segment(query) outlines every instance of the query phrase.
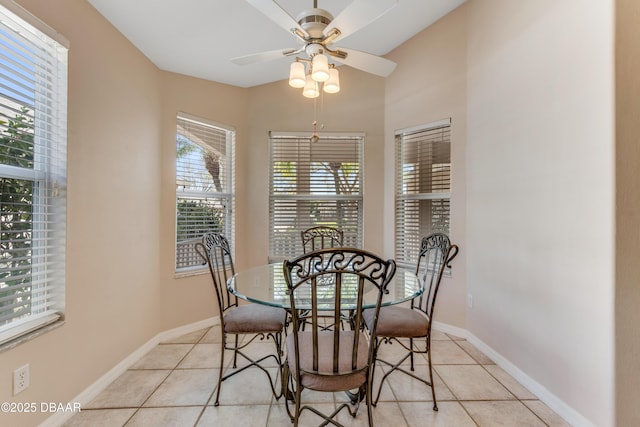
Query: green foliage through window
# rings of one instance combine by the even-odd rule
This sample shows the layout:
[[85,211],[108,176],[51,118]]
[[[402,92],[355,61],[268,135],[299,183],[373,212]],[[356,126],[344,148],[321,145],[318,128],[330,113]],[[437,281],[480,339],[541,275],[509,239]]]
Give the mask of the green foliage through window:
[[[0,178],[0,324],[8,322],[10,317],[15,317],[17,311],[30,312],[30,297],[31,283],[33,212],[34,182],[29,180],[9,178]],[[22,112],[13,119],[0,122],[2,129],[0,133],[0,164],[15,166],[25,168],[33,168],[34,157],[33,140],[33,120],[29,117],[27,109],[22,109]],[[22,297],[15,297],[19,294],[25,295]]]
[[192,267],[199,268],[202,263],[193,246],[206,232],[215,232],[224,234],[230,242],[234,242],[231,235],[233,229],[232,225],[233,187],[232,173],[233,145],[234,135],[233,131],[209,124],[196,119],[178,116],[177,120],[176,157],[176,270]]

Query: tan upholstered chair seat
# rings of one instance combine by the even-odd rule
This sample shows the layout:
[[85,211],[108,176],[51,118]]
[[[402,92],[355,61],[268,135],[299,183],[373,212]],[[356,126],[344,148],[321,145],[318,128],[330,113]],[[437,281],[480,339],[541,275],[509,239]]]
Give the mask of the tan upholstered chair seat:
[[[376,332],[376,336],[383,337],[403,337],[407,338],[416,337],[423,337],[427,335],[429,331],[429,322],[425,315],[418,310],[414,310],[399,306],[385,306],[380,309]],[[363,314],[367,327],[371,328],[373,322],[374,310],[368,308]]]
[[283,329],[286,318],[286,311],[281,308],[274,307],[256,304],[242,305],[232,309],[224,314],[224,318],[225,332],[234,334],[243,333],[256,333],[279,332]]
[[[339,373],[343,373],[347,375],[337,375],[333,373],[333,331],[318,332],[318,375],[305,372],[313,370],[313,351],[312,332],[308,331],[298,331],[300,351],[300,362],[302,369],[301,377],[302,387],[322,391],[338,391],[356,389],[367,382],[366,369],[352,373],[352,359],[354,331],[340,331],[340,350],[338,368]],[[356,369],[364,369],[368,362],[368,342],[364,334],[360,332]],[[287,353],[291,355],[295,354],[295,348],[293,333],[287,336],[286,345]],[[289,366],[294,377],[296,373],[295,357],[288,357]]]

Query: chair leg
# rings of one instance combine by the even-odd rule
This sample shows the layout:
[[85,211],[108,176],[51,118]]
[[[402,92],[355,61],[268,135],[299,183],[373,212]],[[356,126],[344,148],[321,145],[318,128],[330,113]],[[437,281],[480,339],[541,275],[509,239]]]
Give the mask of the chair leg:
[[284,395],[285,385],[283,374],[282,357],[282,334],[277,332],[274,336],[274,342],[276,349],[277,369],[277,373],[276,377],[274,381],[274,387],[277,382],[278,378],[280,378],[281,385],[279,394],[275,394],[275,387],[272,388],[274,392],[274,396],[277,400]]
[[[347,403],[343,403],[329,415],[324,414],[312,406],[302,405],[301,400],[301,396],[303,388],[296,383],[288,366],[288,362],[284,362],[284,367],[287,377],[287,397],[285,400],[285,407],[292,423],[294,427],[299,426],[300,416],[303,410],[308,410],[325,420],[318,426],[321,427],[331,424],[337,427],[346,427],[334,419],[339,412],[346,407],[353,418],[356,418],[359,401],[356,404],[356,409],[352,411]],[[366,391],[368,388],[365,384],[356,395],[366,396]],[[292,411],[289,405],[292,400],[294,407]],[[289,387],[291,383],[291,390]]]
[[[280,333],[269,333],[268,335],[274,340],[276,347],[276,354],[267,354],[259,359],[255,360],[247,356],[241,349],[249,345],[254,339],[261,334],[257,335],[246,343],[240,348],[228,348],[228,350],[234,351],[234,357],[239,355],[249,363],[246,365],[239,368],[235,367],[233,371],[222,377],[222,381],[223,381],[242,372],[243,371],[252,367],[256,367],[265,373],[268,378],[272,392],[275,398],[278,399],[282,396],[282,386],[276,391],[278,378],[282,376],[280,351],[281,345]],[[265,367],[260,363],[269,358],[274,358],[278,367],[278,372],[274,379]]]
[[[241,347],[237,346],[239,335],[235,334],[236,347],[227,347],[226,342],[226,335],[223,339],[221,346],[221,358],[219,375],[215,406],[219,406],[219,398],[221,387],[221,383],[231,377],[236,375],[249,368],[256,367],[265,373],[268,379],[273,395],[277,400],[283,395],[284,385],[278,386],[278,379],[283,380],[282,365],[282,345],[281,332],[275,333],[268,333],[267,338],[270,336],[274,341],[276,349],[275,354],[268,354],[256,360],[252,359],[242,352],[242,349],[247,346],[263,333],[256,335]],[[223,375],[224,371],[224,358],[225,350],[233,351],[234,361],[233,370],[225,375]],[[278,371],[274,378],[262,364],[260,363],[269,358],[274,358],[276,362]],[[249,363],[244,366],[237,368],[236,360],[239,355]]]
[[237,356],[238,350],[237,352],[238,347],[239,335],[237,334],[236,333],[234,337],[235,339],[234,352],[233,367],[234,369],[237,368]]
[[284,363],[282,377],[283,383],[283,387],[282,392],[285,398],[285,405],[289,416],[293,421],[293,416],[289,409],[289,402],[295,400],[295,392],[289,387],[289,383],[293,381],[289,367],[288,363],[286,360]]
[[392,368],[384,374],[381,380],[375,400],[373,401],[373,405],[376,406],[379,400],[381,394],[381,390],[384,382],[390,374],[397,370],[407,374],[416,379],[422,380],[413,374],[400,368],[400,365],[408,358],[413,354],[408,352],[403,358],[394,365],[387,361],[380,359],[376,359],[376,362],[381,362]]
[[[371,369],[370,379],[369,386],[370,391],[372,391],[374,382],[375,372],[377,364],[377,354],[380,343],[380,339],[379,338],[375,338],[373,345],[374,345],[373,354],[373,363]],[[377,399],[371,403],[374,406],[378,405],[377,404],[378,399]],[[382,382],[381,381],[380,390],[378,393],[378,398],[380,394],[382,386]]]
[[413,338],[411,338],[409,339],[410,345],[410,370],[412,371],[416,370],[414,368],[414,355]]
[[434,384],[432,368],[431,353],[430,338],[428,338],[427,343],[427,353],[429,372],[430,380],[430,384],[432,393],[433,403],[433,409],[434,411],[438,411],[435,392],[435,384]]
[[[376,406],[381,394],[382,387],[387,377],[395,371],[401,372],[423,383],[431,388],[434,405],[433,410],[438,411],[435,393],[435,388],[433,378],[433,371],[431,355],[430,337],[426,337],[426,351],[419,351],[414,349],[413,340],[411,338],[409,347],[404,346],[407,351],[403,358],[394,364],[385,360],[378,358],[378,347],[374,348],[374,355],[375,357],[374,366],[380,362],[390,367],[390,369],[383,375],[378,388],[377,395],[372,393],[373,401],[373,406]],[[401,366],[409,357],[413,361],[413,353],[427,354],[429,373],[429,379],[423,378],[413,373],[413,369],[407,370]],[[385,342],[383,339],[376,343],[376,347]],[[373,374],[372,376],[372,385],[373,383]]]
[[294,420],[292,420],[294,424],[294,427],[298,426],[301,409],[301,391],[302,387],[299,385],[296,386],[295,395],[295,413]]
[[220,366],[219,371],[218,380],[216,394],[216,398],[214,406],[219,406],[219,400],[221,388],[223,372],[224,370],[224,356],[226,345],[226,336],[223,331],[222,335],[221,346]]
[[[373,376],[373,372],[372,370],[370,377],[370,381],[366,388],[366,402],[368,417],[368,423],[369,427],[373,427],[373,407],[372,396]],[[374,362],[374,366],[375,368],[375,364]]]

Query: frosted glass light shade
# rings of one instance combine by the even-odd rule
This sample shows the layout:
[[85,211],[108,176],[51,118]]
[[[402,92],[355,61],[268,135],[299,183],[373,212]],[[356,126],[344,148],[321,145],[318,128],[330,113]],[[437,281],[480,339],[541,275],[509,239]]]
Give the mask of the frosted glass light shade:
[[311,78],[311,75],[307,75],[306,83],[303,90],[303,96],[304,96],[308,98],[315,98],[319,96],[319,94],[318,83]]
[[313,57],[312,62],[312,77],[314,81],[321,82],[326,82],[329,78],[329,73],[328,60],[326,56],[322,54],[318,54]]
[[306,81],[305,68],[303,63],[295,61],[291,64],[290,68],[289,85],[295,88],[304,88]]
[[339,76],[338,70],[332,67],[329,71],[329,79],[324,83],[323,88],[324,92],[329,93],[336,93],[340,91]]

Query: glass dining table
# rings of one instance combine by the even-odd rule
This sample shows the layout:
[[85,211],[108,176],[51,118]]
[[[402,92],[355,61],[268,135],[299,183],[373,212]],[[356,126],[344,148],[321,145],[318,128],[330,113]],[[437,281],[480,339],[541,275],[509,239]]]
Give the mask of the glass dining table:
[[[290,300],[284,276],[282,263],[272,263],[251,268],[238,272],[228,280],[227,286],[231,293],[244,300],[265,305],[290,309]],[[398,267],[382,298],[382,306],[396,304],[408,301],[422,294],[423,290],[422,284],[416,275],[414,269]],[[311,299],[303,293],[296,293],[296,309],[311,309]],[[364,303],[366,308],[375,307],[377,292],[368,292],[365,288]],[[352,304],[348,298],[343,298],[343,309],[353,309]],[[324,309],[333,310],[333,305],[325,305]],[[326,300],[333,302],[334,298],[328,295]],[[343,290],[349,288],[343,286]],[[375,289],[372,285],[370,290]]]
[[[284,275],[282,263],[273,263],[243,270],[235,274],[228,280],[227,285],[230,292],[239,298],[250,302],[282,308],[290,311],[290,300]],[[408,301],[422,294],[424,289],[414,270],[398,267],[392,279],[389,283],[382,298],[382,306],[397,304]],[[311,298],[306,292],[298,292],[296,296],[296,309],[306,310],[311,309]],[[378,294],[372,284],[368,293],[365,287],[364,300],[365,308],[374,308]],[[343,294],[341,309],[350,310],[355,308],[353,299],[348,297],[349,281],[342,285]],[[336,299],[331,295],[326,295],[326,299],[320,297],[315,300],[320,310],[333,310],[333,303]],[[293,398],[291,393],[286,386],[286,374],[283,370],[282,387],[282,392],[289,401]],[[363,393],[345,392],[353,404],[364,397]],[[327,285],[327,292],[331,292],[335,287]]]

